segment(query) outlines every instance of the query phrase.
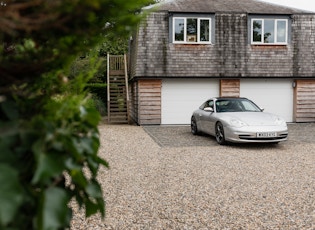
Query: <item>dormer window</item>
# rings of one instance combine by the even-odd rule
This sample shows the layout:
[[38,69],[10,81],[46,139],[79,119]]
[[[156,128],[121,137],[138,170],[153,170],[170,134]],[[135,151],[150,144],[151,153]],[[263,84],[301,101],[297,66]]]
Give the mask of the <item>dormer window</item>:
[[287,45],[288,43],[288,36],[289,32],[288,31],[288,19],[263,18],[252,18],[251,21],[251,44],[256,45]]
[[211,42],[211,18],[195,17],[173,17],[173,24],[172,37],[173,43],[190,43],[188,44],[205,43],[210,44]]

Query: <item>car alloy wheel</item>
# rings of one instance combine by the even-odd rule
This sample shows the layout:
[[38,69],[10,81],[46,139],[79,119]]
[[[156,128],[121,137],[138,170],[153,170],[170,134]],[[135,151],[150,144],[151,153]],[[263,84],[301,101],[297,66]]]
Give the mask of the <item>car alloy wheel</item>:
[[216,125],[215,130],[216,130],[215,132],[216,136],[216,140],[218,144],[223,145],[226,143],[225,139],[224,130],[223,126],[221,122],[218,122]]

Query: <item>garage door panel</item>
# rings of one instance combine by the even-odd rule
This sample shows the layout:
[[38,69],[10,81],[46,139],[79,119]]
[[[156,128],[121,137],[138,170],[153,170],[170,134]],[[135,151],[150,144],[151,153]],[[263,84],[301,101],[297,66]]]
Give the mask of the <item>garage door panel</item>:
[[190,124],[190,119],[192,112],[198,108],[203,102],[209,98],[214,97],[219,95],[219,84],[218,80],[204,79],[189,79],[185,80],[175,79],[165,79],[162,83],[162,124]]
[[281,116],[288,122],[293,122],[293,94],[292,81],[286,79],[286,80],[271,79],[269,80],[260,79],[252,80],[247,79],[241,81],[240,92],[241,97],[246,97],[252,100],[266,112],[277,114]]

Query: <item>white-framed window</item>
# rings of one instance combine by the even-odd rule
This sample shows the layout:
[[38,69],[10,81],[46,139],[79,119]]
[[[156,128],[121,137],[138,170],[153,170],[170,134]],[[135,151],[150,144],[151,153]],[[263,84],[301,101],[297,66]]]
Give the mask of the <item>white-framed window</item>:
[[191,44],[198,43],[205,43],[210,44],[211,42],[211,18],[187,17],[174,17],[173,20],[173,43],[193,43]]
[[260,44],[264,45],[268,44],[273,45],[284,45],[288,44],[288,19],[277,19],[267,18],[261,19],[257,18],[253,18],[251,21],[251,44],[256,44],[260,45]]

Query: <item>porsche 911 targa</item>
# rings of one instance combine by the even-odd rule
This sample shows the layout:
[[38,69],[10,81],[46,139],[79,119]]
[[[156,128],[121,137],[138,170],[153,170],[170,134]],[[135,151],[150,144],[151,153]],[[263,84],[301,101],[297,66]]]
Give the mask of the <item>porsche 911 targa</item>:
[[286,122],[284,119],[277,115],[265,112],[253,102],[246,98],[212,98],[203,103],[198,110],[194,111],[191,120],[191,130],[192,134],[196,135],[202,132],[214,136],[217,142],[222,145],[228,142],[236,142],[243,143],[241,142],[276,143],[287,140],[288,134],[288,130]]

